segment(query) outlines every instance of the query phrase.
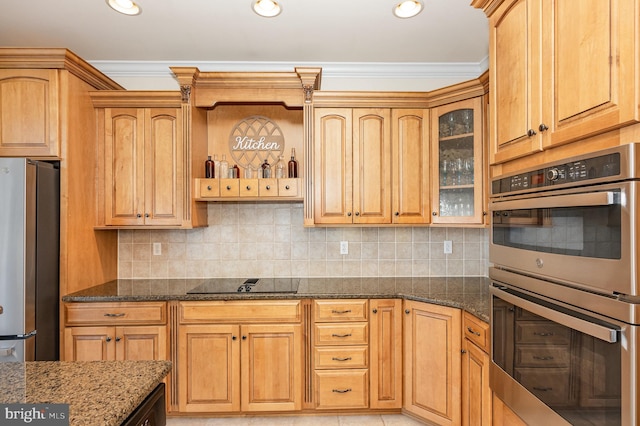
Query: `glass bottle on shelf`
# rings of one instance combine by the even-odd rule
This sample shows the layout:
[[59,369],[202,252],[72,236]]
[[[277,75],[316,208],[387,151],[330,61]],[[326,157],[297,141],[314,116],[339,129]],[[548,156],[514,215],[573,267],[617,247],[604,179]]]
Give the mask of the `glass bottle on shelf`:
[[228,178],[229,176],[229,165],[226,159],[226,155],[224,154],[222,155],[222,159],[220,162],[220,178]]
[[275,167],[275,177],[279,179],[286,178],[284,162],[284,156],[280,155]]
[[205,162],[205,177],[208,178],[213,178],[215,174],[214,170],[215,170],[214,162],[211,157],[212,156],[208,156],[207,160]]
[[291,148],[291,158],[288,163],[288,177],[291,178],[297,178],[298,176],[298,165],[297,161],[295,157],[295,148]]
[[220,178],[220,162],[216,153],[213,157],[214,165],[214,176],[212,177],[219,178]]
[[271,166],[268,161],[268,159],[265,159],[264,162],[261,167],[263,172],[263,178],[271,178]]

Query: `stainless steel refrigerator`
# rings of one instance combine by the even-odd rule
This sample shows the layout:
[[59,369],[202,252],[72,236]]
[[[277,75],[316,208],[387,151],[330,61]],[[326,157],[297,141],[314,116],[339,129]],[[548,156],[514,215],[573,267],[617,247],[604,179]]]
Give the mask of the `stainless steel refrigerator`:
[[36,161],[23,158],[0,158],[0,361],[59,360],[59,220],[60,216],[59,163]]

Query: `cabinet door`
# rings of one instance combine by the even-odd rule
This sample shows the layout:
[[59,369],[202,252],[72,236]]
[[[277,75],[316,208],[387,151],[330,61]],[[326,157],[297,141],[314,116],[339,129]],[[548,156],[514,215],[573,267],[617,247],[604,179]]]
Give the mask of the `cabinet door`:
[[413,414],[440,425],[461,425],[461,313],[460,309],[405,300],[404,346],[405,372],[405,409]]
[[430,222],[429,196],[430,191],[429,184],[429,115],[428,110],[418,109],[393,109],[391,122],[392,128],[392,166],[393,170],[392,199],[392,207],[393,223],[401,223],[405,224],[416,223],[424,224]]
[[490,362],[489,355],[487,354],[467,339],[463,339],[462,348],[462,426],[491,426],[491,411],[492,407],[491,400],[492,394],[489,385],[489,366]]
[[60,83],[58,77],[58,71],[45,69],[2,69],[0,73],[0,156],[33,157],[58,157],[60,148],[60,122],[59,97]]
[[179,353],[178,366],[179,408],[180,412],[234,412],[240,410],[240,341],[239,325],[180,325],[179,330]]
[[121,360],[162,360],[167,359],[167,349],[166,326],[130,326],[126,327],[116,327],[115,331],[116,349],[116,359]]
[[144,183],[145,203],[144,207],[145,225],[181,225],[183,217],[184,193],[185,186],[183,169],[184,159],[182,135],[182,118],[180,109],[170,108],[152,108],[144,110],[146,130],[145,135],[144,167],[145,175]]
[[105,225],[144,225],[145,198],[144,193],[144,109],[116,108],[105,108],[104,135],[105,148],[104,152],[105,182]]
[[402,299],[384,299],[382,300],[371,300],[370,339],[370,351],[371,355],[370,368],[370,405],[371,409],[396,408],[402,408]]
[[541,123],[540,96],[542,72],[539,60],[541,53],[539,25],[543,0],[507,0],[500,7],[489,20],[490,64],[490,103],[491,107],[490,122],[490,164],[500,163],[542,150],[542,142],[536,126]]
[[352,110],[347,108],[316,108],[314,114],[314,222],[320,224],[337,224],[352,223],[353,210],[352,205]]
[[87,361],[110,360],[115,360],[116,342],[114,337],[115,331],[115,327],[69,327],[65,329],[65,361]]
[[353,223],[386,224],[391,223],[391,152],[390,109],[353,109],[353,162],[352,166],[353,186]]
[[542,34],[544,34],[542,55],[543,79],[543,106],[544,116],[542,122],[548,129],[543,140],[543,148],[547,148],[576,140],[621,126],[640,121],[638,99],[640,83],[638,75],[638,0],[545,0],[543,4]]
[[302,327],[298,324],[269,324],[265,325],[242,325],[241,330],[242,337],[241,378],[241,405],[242,411],[289,411],[301,409],[302,393]]
[[432,110],[432,168],[433,172],[432,183],[432,224],[484,224],[484,202],[483,193],[484,187],[482,122],[482,98],[479,97],[446,105]]

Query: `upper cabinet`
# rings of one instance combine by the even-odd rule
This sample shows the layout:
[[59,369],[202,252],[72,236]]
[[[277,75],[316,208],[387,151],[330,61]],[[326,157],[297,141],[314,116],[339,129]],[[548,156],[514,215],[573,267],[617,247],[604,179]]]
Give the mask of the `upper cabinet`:
[[99,210],[98,227],[170,227],[174,228],[199,226],[203,223],[196,208],[192,209],[191,194],[188,153],[196,154],[203,150],[197,146],[198,140],[192,143],[186,137],[185,124],[181,95],[177,92],[139,92],[129,91],[122,93],[102,91],[91,94],[98,115],[98,138],[100,154],[98,159],[99,181],[97,190]]
[[476,0],[473,5],[484,8],[490,16],[490,164],[497,164],[571,142],[577,141],[640,121],[639,107],[640,85],[638,78],[638,0],[510,0],[491,2]]
[[483,189],[483,153],[482,98],[474,98],[441,106],[432,110],[432,167],[433,173],[431,194],[432,198],[432,223],[437,224],[483,224],[485,215]]
[[317,108],[314,113],[314,177],[315,223],[322,224],[376,223],[391,223],[391,152],[390,109],[344,108]]

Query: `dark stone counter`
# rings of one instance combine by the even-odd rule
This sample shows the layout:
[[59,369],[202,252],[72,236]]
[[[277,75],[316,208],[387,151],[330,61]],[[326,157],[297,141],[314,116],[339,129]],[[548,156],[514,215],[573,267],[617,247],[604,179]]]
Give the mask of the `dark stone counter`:
[[0,403],[7,404],[15,403],[26,404],[69,404],[69,422],[70,426],[99,425],[104,426],[119,425],[126,420],[129,416],[162,381],[171,370],[171,361],[112,361],[66,362],[37,361],[22,363],[16,362],[0,363]]
[[354,298],[401,298],[455,307],[466,310],[484,321],[489,322],[489,279],[485,277],[388,277],[380,278],[315,278],[287,279],[297,282],[297,291],[278,290],[277,292],[234,292],[199,294],[190,294],[189,291],[204,284],[214,289],[218,286],[222,292],[237,287],[238,282],[242,283],[242,279],[130,279],[116,280],[67,295],[61,299],[65,302],[102,302],[196,300],[241,300]]

